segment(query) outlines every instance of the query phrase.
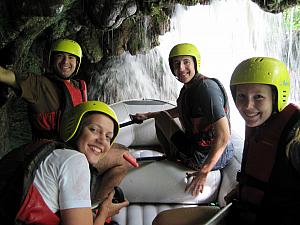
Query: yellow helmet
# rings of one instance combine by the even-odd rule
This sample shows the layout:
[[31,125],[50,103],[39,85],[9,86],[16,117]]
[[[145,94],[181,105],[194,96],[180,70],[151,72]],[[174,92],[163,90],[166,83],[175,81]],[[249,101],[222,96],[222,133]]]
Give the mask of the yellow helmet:
[[82,55],[82,51],[80,46],[76,41],[68,39],[59,39],[53,43],[49,54],[49,62],[48,60],[49,67],[51,67],[53,52],[65,52],[73,55],[77,57],[78,61],[77,66],[75,70],[75,74],[77,74],[81,63]]
[[60,130],[60,138],[65,142],[66,142],[72,139],[76,133],[83,117],[86,113],[91,112],[98,112],[102,114],[104,114],[108,116],[113,120],[114,124],[114,132],[113,137],[111,141],[111,145],[113,143],[119,131],[119,125],[117,117],[115,113],[112,109],[111,107],[104,103],[99,101],[88,101],[80,104],[67,111],[64,112],[61,123]]
[[200,71],[200,65],[201,59],[200,54],[196,46],[192,44],[188,43],[182,43],[174,46],[171,50],[169,54],[169,65],[173,74],[175,75],[173,69],[172,62],[172,58],[178,56],[192,56],[196,65],[196,73],[199,73]]
[[232,75],[230,83],[231,92],[233,97],[235,96],[235,90],[234,86],[240,84],[266,84],[271,85],[275,87],[277,91],[277,103],[278,111],[282,111],[287,103],[290,92],[290,77],[287,69],[284,63],[274,58],[264,57],[254,57],[243,61],[236,67]]

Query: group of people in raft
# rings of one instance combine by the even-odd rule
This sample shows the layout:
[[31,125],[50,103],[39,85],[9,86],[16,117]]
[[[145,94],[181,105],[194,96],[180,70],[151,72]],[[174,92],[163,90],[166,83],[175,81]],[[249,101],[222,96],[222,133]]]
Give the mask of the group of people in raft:
[[[83,53],[79,44],[71,39],[58,39],[51,47],[49,57],[49,69],[46,74],[38,75],[30,73],[20,74],[12,69],[0,68],[0,82],[9,86],[28,103],[33,142],[18,151],[25,155],[30,153],[32,157],[24,159],[24,165],[32,165],[33,161],[38,162],[34,168],[27,169],[22,178],[22,190],[13,209],[4,206],[9,204],[9,199],[1,203],[1,224],[82,225],[118,224],[108,219],[130,204],[127,200],[113,204],[114,187],[119,185],[132,166],[126,159],[135,160],[126,147],[114,142],[120,129],[117,116],[110,106],[103,102],[88,100],[86,83],[82,80],[77,80],[73,77],[78,73]],[[230,82],[230,90],[236,106],[245,121],[245,138],[241,168],[237,175],[238,186],[225,197],[227,203],[233,202],[233,207],[225,220],[226,224],[276,224],[284,225],[300,223],[299,211],[300,207],[300,111],[297,105],[288,102],[290,90],[290,76],[285,64],[278,59],[267,57],[253,57],[243,60],[233,71]],[[192,171],[189,175],[193,179],[184,190],[194,196],[202,193],[209,171],[225,168],[234,155],[234,147],[230,140],[231,134],[229,103],[225,89],[217,79],[205,76],[200,73],[200,55],[195,45],[188,43],[181,43],[172,48],[169,55],[170,68],[176,79],[183,84],[175,108],[159,112],[137,113],[133,117],[139,121],[154,118],[157,137],[168,160],[175,160],[183,164]],[[166,210],[158,214],[153,221],[153,225],[188,225],[203,224],[215,215],[221,208],[210,206],[199,206]],[[0,168],[16,153],[12,150],[0,160]],[[182,129],[174,120],[177,116],[180,120]],[[100,204],[96,211],[92,206],[95,202]]]

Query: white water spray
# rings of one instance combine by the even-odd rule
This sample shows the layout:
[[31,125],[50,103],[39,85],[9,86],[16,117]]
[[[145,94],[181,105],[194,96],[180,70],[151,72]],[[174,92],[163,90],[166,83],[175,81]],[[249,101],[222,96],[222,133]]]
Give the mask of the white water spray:
[[198,5],[190,7],[184,7],[176,4],[174,16],[171,20],[171,31],[160,37],[160,46],[154,49],[145,55],[132,56],[126,52],[110,65],[107,66],[108,69],[100,76],[95,76],[91,82],[90,96],[95,99],[99,98],[109,103],[132,98],[152,98],[175,101],[182,85],[173,76],[168,67],[168,55],[171,48],[178,43],[187,42],[195,44],[199,49],[201,56],[201,61],[200,72],[206,76],[218,78],[226,88],[230,101],[232,124],[233,130],[243,133],[244,127],[244,123],[236,109],[232,99],[229,87],[229,83],[232,72],[239,62],[247,58],[255,56],[267,56],[277,58],[285,62],[288,54],[288,50],[287,32],[283,25],[283,18],[282,14],[275,14],[267,13],[259,8],[257,5],[249,0],[217,0],[208,5]]
[[173,89],[177,85],[176,80],[172,75],[168,75],[168,69],[165,64],[164,60],[155,48],[145,55],[140,54],[133,56],[128,53],[126,53],[109,61],[105,66],[106,69],[102,69],[100,74],[94,74],[90,83],[89,93],[89,97],[93,99],[99,99],[109,104],[123,100],[130,99],[150,99],[152,98],[170,101],[176,99],[177,94],[177,89]]

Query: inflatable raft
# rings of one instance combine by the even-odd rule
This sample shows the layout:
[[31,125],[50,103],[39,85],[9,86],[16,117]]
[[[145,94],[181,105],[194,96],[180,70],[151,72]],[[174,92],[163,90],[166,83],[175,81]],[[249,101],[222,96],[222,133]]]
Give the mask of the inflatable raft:
[[[186,185],[190,181],[186,179],[186,172],[192,171],[175,162],[171,162],[165,159],[159,151],[159,144],[156,135],[154,123],[154,119],[149,119],[140,124],[133,124],[122,127],[118,136],[116,142],[124,145],[130,148],[130,152],[136,157],[140,165],[139,169],[133,168],[124,179],[120,185],[126,197],[129,201],[130,205],[120,211],[121,212],[112,219],[122,225],[151,225],[154,218],[159,212],[168,209],[178,207],[188,207],[198,205],[218,204],[220,207],[225,206],[224,196],[236,186],[236,174],[240,167],[243,144],[243,140],[236,132],[232,131],[232,141],[235,147],[235,155],[231,163],[225,169],[210,172],[203,192],[196,197],[184,192]],[[175,107],[174,103],[165,101],[146,99],[148,100],[128,100],[116,103],[111,105],[118,117],[120,124],[130,124],[130,114],[134,114],[138,112],[147,112],[164,110]]]

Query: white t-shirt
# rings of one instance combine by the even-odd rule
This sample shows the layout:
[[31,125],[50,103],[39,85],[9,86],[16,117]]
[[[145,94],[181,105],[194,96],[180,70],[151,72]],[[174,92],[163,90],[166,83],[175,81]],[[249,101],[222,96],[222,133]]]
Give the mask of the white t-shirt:
[[57,149],[52,152],[41,164],[38,169],[34,179],[34,184],[40,193],[48,207],[55,213],[61,209],[91,207],[90,190],[90,174],[89,165],[85,155],[75,150],[63,149]]

